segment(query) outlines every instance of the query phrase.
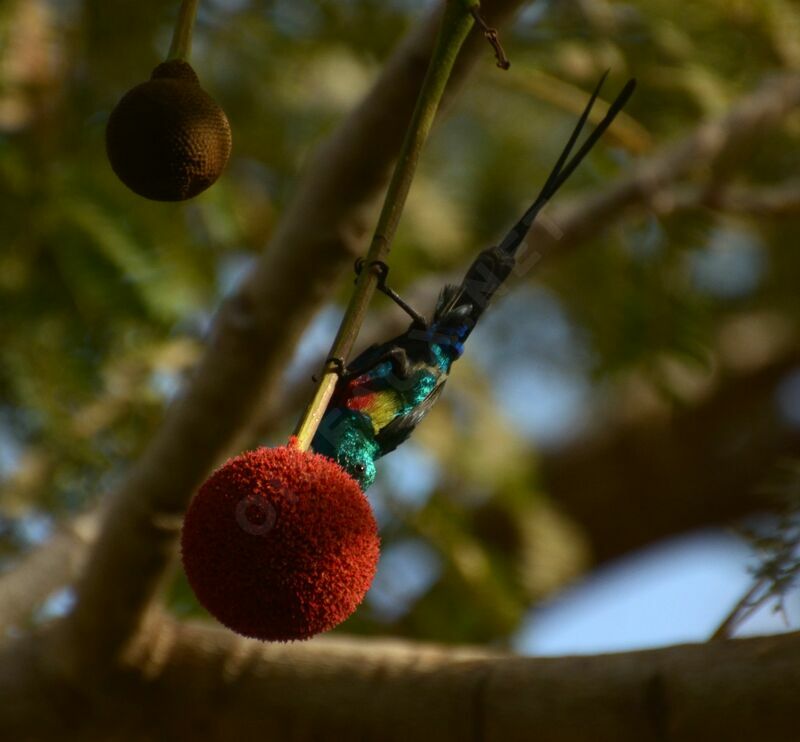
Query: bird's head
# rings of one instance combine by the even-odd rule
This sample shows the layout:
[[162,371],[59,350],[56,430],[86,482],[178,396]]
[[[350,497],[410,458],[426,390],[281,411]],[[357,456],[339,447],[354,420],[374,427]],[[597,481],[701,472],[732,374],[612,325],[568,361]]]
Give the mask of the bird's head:
[[312,450],[336,461],[352,478],[356,480],[364,491],[374,482],[376,475],[375,460],[380,454],[369,419],[362,413],[348,410],[332,409],[326,413],[312,443]]

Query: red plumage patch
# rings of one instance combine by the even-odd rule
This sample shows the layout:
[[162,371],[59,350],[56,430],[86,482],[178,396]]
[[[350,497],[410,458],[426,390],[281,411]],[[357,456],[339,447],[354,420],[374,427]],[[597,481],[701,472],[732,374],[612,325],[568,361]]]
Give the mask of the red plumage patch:
[[184,570],[200,603],[223,624],[242,635],[272,641],[303,639],[332,628],[350,615],[362,600],[374,577],[379,554],[377,527],[369,505],[358,484],[333,461],[318,454],[284,447],[259,449],[236,456],[211,475],[193,499],[185,517],[181,542]]
[[355,411],[368,410],[373,406],[377,393],[372,392],[370,393],[364,393],[353,396],[347,400],[347,408]]

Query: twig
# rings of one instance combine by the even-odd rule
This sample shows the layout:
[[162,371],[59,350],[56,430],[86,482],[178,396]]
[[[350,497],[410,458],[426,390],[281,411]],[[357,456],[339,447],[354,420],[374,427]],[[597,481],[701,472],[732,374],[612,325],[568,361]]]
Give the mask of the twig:
[[[561,79],[540,70],[518,67],[505,75],[493,77],[492,84],[524,95],[527,100],[534,98],[548,103],[559,109],[578,116],[582,113],[586,103],[586,91],[574,83]],[[604,136],[607,141],[618,145],[637,156],[649,153],[653,148],[653,139],[648,130],[629,113],[623,110],[617,116],[613,124]],[[608,109],[608,104],[599,98],[589,115],[589,121],[596,125],[605,115]]]
[[192,34],[196,16],[199,0],[182,0],[173,34],[171,45],[167,57],[170,60],[176,59],[187,60],[191,52]]
[[573,205],[554,210],[551,222],[560,229],[555,236],[541,225],[535,224],[529,239],[540,255],[565,250],[596,234],[598,227],[608,228],[626,215],[631,207],[649,207],[659,212],[661,199],[670,199],[670,190],[676,182],[701,168],[707,167],[749,140],[781,122],[786,115],[800,106],[800,74],[792,73],[768,79],[752,92],[742,98],[723,116],[703,123],[688,136],[637,164],[628,176]]
[[722,639],[730,639],[735,628],[742,620],[760,605],[760,601],[753,603],[755,596],[766,586],[766,580],[760,579],[755,581],[751,587],[745,594],[735,605],[718,626],[710,638],[711,641]]
[[[437,40],[384,202],[375,232],[365,260],[365,266],[375,266],[387,256],[412,182],[420,155],[432,125],[457,55],[473,24],[473,18],[469,0],[448,0]],[[365,269],[360,273],[356,286],[334,342],[315,394],[299,423],[295,433],[298,447],[303,451],[309,447],[333,392],[341,370],[340,366],[349,356],[356,339],[378,280],[378,273],[373,269]]]
[[470,10],[475,21],[481,29],[486,39],[492,47],[495,53],[497,67],[507,71],[510,66],[510,62],[499,40],[498,33],[496,29],[489,26],[481,15],[479,5],[474,5]]

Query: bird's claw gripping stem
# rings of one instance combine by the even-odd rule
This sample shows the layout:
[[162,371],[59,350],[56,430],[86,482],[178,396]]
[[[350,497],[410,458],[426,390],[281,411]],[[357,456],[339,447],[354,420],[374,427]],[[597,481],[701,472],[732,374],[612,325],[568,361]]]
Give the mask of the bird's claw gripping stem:
[[391,299],[407,314],[411,317],[415,324],[419,325],[420,327],[427,328],[428,322],[421,314],[414,309],[392,289],[386,285],[386,280],[389,271],[389,267],[383,260],[374,260],[366,263],[364,259],[360,257],[356,260],[354,268],[357,276],[359,276],[365,267],[375,269],[377,277],[377,289]]
[[[334,372],[340,377],[344,376],[346,372],[345,361],[341,357],[331,356],[326,359],[324,366],[326,372]],[[319,380],[316,375],[312,375],[312,381],[318,383]]]

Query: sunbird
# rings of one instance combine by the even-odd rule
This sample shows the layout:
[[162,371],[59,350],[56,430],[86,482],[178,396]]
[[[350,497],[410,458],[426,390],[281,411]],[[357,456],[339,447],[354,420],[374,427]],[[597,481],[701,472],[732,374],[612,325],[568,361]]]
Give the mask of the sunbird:
[[[412,323],[405,332],[383,343],[371,345],[345,368],[342,359],[335,359],[341,370],[333,395],[312,443],[313,450],[334,460],[366,490],[376,478],[376,460],[393,450],[407,439],[441,394],[453,363],[463,354],[465,342],[494,295],[515,267],[517,252],[540,211],[570,176],[608,128],[627,102],[637,85],[633,78],[627,82],[602,119],[570,159],[572,153],[606,77],[606,72],[596,86],[569,139],[536,199],[499,245],[483,250],[473,262],[460,285],[446,285],[440,294],[430,321],[413,309],[386,284],[387,265],[379,261],[376,266],[379,276],[378,289],[390,297],[411,317]],[[363,261],[357,261],[356,270],[364,269]]]

